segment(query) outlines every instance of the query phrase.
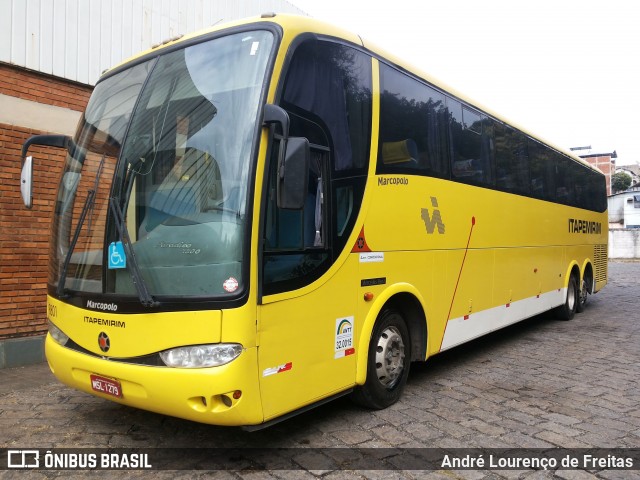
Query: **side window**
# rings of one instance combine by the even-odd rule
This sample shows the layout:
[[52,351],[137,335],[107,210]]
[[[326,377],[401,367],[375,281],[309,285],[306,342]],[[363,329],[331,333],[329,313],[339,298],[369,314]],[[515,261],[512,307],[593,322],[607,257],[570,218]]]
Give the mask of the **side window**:
[[590,184],[591,188],[591,195],[593,199],[593,206],[595,211],[602,212],[606,210],[608,206],[608,202],[606,192],[606,180],[605,176],[599,173],[593,172]]
[[447,98],[447,106],[450,117],[449,127],[450,131],[450,149],[452,178],[457,181],[485,186],[493,184],[493,145],[492,124],[486,116],[452,98]]
[[528,153],[530,161],[530,179],[531,195],[536,198],[551,201],[555,201],[556,189],[556,179],[554,169],[554,161],[553,152],[546,147],[535,140],[528,139]]
[[[287,72],[281,102],[283,108],[304,120],[315,124],[323,130],[332,152],[332,170],[339,176],[349,174],[366,174],[369,153],[371,121],[371,57],[349,46],[313,38],[303,42],[296,48]],[[306,130],[296,131],[296,125],[292,125],[291,135],[306,134]]]
[[573,177],[575,184],[575,205],[580,208],[589,209],[594,209],[592,205],[592,198],[589,193],[589,183],[591,171],[586,167],[571,160],[574,172]]
[[371,57],[356,49],[336,42],[320,40],[314,37],[298,44],[287,66],[279,104],[288,112],[290,119],[290,136],[307,138],[310,142],[311,154],[307,199],[301,212],[277,208],[275,190],[277,170],[277,140],[272,147],[264,223],[263,292],[269,294],[300,288],[318,278],[326,271],[345,245],[354,225],[361,204],[368,167],[371,124]]
[[527,149],[527,139],[521,132],[498,122],[494,122],[494,129],[496,164],[496,186],[505,191],[525,195],[530,195],[530,180],[529,163]]
[[556,153],[554,156],[556,183],[556,200],[560,203],[571,206],[576,205],[576,198],[574,185],[576,180],[573,167],[574,162],[568,158]]
[[413,173],[449,179],[449,164],[446,147],[447,120],[444,95],[432,88],[385,64],[380,64],[381,93],[380,134],[377,169],[377,174],[404,173]]

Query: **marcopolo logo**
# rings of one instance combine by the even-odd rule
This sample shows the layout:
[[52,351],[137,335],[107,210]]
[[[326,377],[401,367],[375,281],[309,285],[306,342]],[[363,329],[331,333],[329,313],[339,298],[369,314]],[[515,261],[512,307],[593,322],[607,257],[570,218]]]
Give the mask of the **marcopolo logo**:
[[445,234],[445,226],[442,220],[441,214],[438,208],[438,201],[436,197],[431,197],[431,204],[433,208],[433,213],[431,214],[428,208],[423,208],[421,211],[421,216],[424,222],[427,234],[434,234],[436,227],[439,234]]
[[96,302],[91,300],[87,300],[86,307],[89,308],[104,311],[109,311],[114,312],[118,310],[118,305],[114,303],[110,303]]

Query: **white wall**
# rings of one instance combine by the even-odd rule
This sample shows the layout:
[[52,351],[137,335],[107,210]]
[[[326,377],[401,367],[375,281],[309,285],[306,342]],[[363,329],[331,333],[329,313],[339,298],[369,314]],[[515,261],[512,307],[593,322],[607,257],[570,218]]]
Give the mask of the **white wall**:
[[633,229],[613,229],[609,230],[609,258],[640,258],[640,228]]
[[303,12],[285,0],[0,0],[0,61],[87,84],[93,85],[104,70],[137,53],[176,35],[189,33],[221,22],[269,12],[304,14]]

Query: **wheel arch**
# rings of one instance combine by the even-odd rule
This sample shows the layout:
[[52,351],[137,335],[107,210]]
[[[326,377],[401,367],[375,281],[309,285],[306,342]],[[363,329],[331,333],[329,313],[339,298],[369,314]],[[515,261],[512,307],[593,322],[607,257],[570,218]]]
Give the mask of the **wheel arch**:
[[416,288],[409,284],[395,284],[386,289],[377,298],[365,318],[358,344],[358,354],[356,370],[356,384],[361,385],[366,381],[367,373],[367,358],[372,332],[381,313],[387,308],[391,308],[399,312],[405,321],[411,340],[411,361],[418,361],[425,360],[427,351],[427,343],[428,335],[426,310],[424,300]]
[[564,289],[568,288],[569,280],[572,275],[576,275],[578,286],[581,278],[581,270],[579,264],[574,260],[570,262],[570,263],[567,269],[563,285]]

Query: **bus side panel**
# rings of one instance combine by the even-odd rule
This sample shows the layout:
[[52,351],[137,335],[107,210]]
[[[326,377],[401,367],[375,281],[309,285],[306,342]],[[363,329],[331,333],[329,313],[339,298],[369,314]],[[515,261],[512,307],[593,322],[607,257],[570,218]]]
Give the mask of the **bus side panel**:
[[348,255],[343,265],[335,270],[335,274],[304,289],[296,296],[278,302],[266,296],[258,309],[258,369],[265,421],[295,410],[351,387],[355,384],[356,358],[356,339],[359,333],[355,327],[356,307],[355,299],[359,285],[357,255]]
[[[397,294],[407,294],[413,297],[427,318],[443,316],[437,310],[439,304],[427,301],[433,293],[434,263],[435,253],[430,251],[422,252],[377,252],[358,254],[352,254],[360,262],[359,271],[360,292],[357,296],[358,314],[356,321],[356,329],[358,333],[358,367],[356,383],[361,384],[365,383],[368,361],[368,353],[373,329],[380,314]],[[414,326],[416,330],[427,329],[427,342],[431,333],[426,324],[416,323]],[[394,302],[394,308],[403,314],[403,309],[408,307],[405,302]],[[405,321],[423,322],[422,318],[405,318]],[[445,328],[441,321],[439,326],[430,326],[435,330]],[[377,261],[368,261],[373,257]],[[426,345],[420,345],[422,351]]]

